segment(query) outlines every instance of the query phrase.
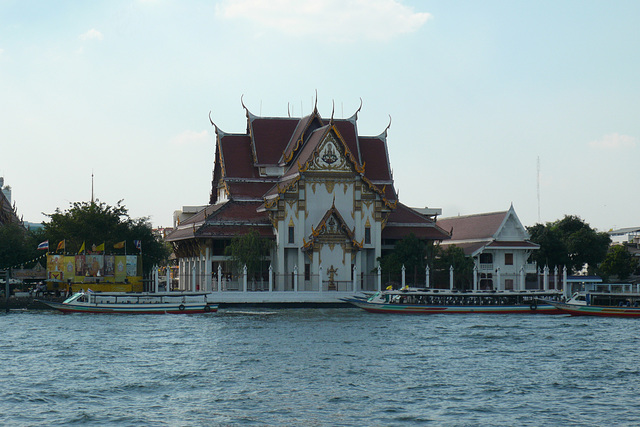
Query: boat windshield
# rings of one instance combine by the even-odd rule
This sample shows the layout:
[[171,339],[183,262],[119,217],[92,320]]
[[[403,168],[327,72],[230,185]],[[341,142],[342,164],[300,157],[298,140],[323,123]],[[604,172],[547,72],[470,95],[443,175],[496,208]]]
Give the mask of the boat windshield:
[[76,292],[78,293],[75,293],[65,300],[63,303],[69,303],[76,300],[84,294],[80,292]]
[[377,292],[368,299],[368,301],[372,301],[376,299],[380,294],[379,290],[378,292]]

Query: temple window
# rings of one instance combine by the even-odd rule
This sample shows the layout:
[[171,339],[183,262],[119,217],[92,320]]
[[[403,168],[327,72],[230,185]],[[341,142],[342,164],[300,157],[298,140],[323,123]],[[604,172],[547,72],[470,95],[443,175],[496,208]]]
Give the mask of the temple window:
[[288,243],[293,244],[295,241],[295,237],[294,228],[293,226],[289,226],[288,229]]
[[365,244],[371,244],[371,228],[369,227],[365,227]]
[[505,265],[513,265],[513,253],[505,253]]
[[311,265],[307,263],[305,264],[304,277],[305,281],[310,281],[311,279]]
[[491,253],[481,253],[479,257],[479,260],[481,264],[492,264],[493,262],[493,257]]

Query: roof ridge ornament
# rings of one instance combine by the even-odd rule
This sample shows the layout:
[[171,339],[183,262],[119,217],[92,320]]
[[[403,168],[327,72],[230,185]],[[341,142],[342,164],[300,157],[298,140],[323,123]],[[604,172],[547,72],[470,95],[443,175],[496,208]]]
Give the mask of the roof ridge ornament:
[[389,115],[389,123],[387,127],[385,128],[384,133],[386,139],[387,133],[391,125],[392,121],[391,115]]
[[329,125],[333,125],[334,123],[334,118],[335,106],[335,102],[332,98],[332,111],[330,120]]
[[318,96],[318,92],[316,88],[315,90],[315,97],[314,112],[317,113],[317,106]]
[[211,117],[211,111],[210,109],[209,115],[209,119],[211,124],[215,129],[216,136],[220,138],[224,137],[224,136],[226,133],[217,126],[213,121]]
[[361,111],[363,104],[362,98],[360,96],[360,105],[354,114],[355,118],[356,122],[358,118],[358,113]]
[[209,112],[209,119],[212,126],[214,126],[214,127],[216,131],[216,133],[218,132],[218,128],[216,124],[213,121],[211,117],[211,109]]
[[241,97],[241,104],[242,106],[245,110],[247,119],[250,120],[255,119],[253,118],[259,117],[250,112],[250,111],[243,101],[244,94],[242,94]]

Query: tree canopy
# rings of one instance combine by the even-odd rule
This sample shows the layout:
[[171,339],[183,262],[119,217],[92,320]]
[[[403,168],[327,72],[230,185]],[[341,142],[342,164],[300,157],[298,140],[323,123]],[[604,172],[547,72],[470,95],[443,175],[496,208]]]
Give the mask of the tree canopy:
[[0,226],[0,269],[21,267],[30,268],[35,264],[35,259],[39,258],[43,255],[42,252],[37,250],[38,243],[46,239],[41,230],[26,230],[18,224],[13,223]]
[[44,223],[44,237],[49,240],[50,250],[54,251],[60,241],[65,241],[65,253],[78,253],[83,244],[88,251],[94,245],[104,244],[105,253],[123,253],[123,249],[114,249],[114,245],[124,241],[127,253],[132,254],[139,253],[134,244],[135,239],[140,241],[143,255],[143,269],[147,273],[154,264],[161,264],[165,263],[170,253],[170,249],[158,236],[154,234],[148,218],[141,218],[133,219],[129,217],[128,211],[120,200],[114,207],[99,201],[94,202],[73,202],[68,210],[63,212],[59,208],[52,214],[46,214],[50,221]]
[[545,225],[539,224],[527,228],[531,237],[531,241],[540,245],[540,249],[534,252],[532,256],[539,266],[548,266],[551,270],[555,267],[562,269],[565,265],[571,274],[578,272],[587,266],[589,273],[594,273],[598,265],[604,260],[611,242],[609,235],[605,232],[597,232],[577,216],[567,215],[563,219],[546,223]]
[[470,289],[473,285],[473,276],[474,262],[472,258],[466,256],[463,249],[454,245],[448,245],[445,247],[438,245],[434,262],[434,269],[446,272],[448,275],[450,267],[454,267],[454,287],[457,289]]
[[625,247],[621,245],[613,245],[609,250],[604,260],[600,265],[597,272],[604,277],[607,282],[610,276],[616,276],[620,281],[625,280],[628,278],[638,270],[638,259],[633,257]]
[[254,275],[264,270],[264,262],[266,258],[270,254],[273,244],[270,240],[261,237],[255,230],[251,230],[250,232],[244,235],[234,237],[229,245],[225,249],[225,255],[230,256],[237,273],[246,265],[247,267],[247,273],[249,277],[254,277]]
[[381,257],[379,260],[382,271],[386,276],[393,280],[400,281],[402,268],[404,265],[406,277],[413,277],[413,283],[417,282],[417,278],[418,274],[424,274],[426,266],[426,258],[428,250],[428,245],[423,241],[418,239],[413,233],[396,242],[393,251]]

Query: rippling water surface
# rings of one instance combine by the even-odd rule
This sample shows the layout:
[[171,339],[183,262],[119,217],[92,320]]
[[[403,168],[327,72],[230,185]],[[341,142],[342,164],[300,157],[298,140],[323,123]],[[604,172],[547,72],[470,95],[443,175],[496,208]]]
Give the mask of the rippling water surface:
[[0,313],[0,359],[0,425],[53,425],[82,424],[105,425],[339,425],[346,426],[377,425],[640,425],[640,361],[638,320],[534,315],[452,315],[411,316],[370,314],[358,309],[304,309],[276,310],[271,314],[230,313],[231,309],[212,315],[64,315],[48,311]]

